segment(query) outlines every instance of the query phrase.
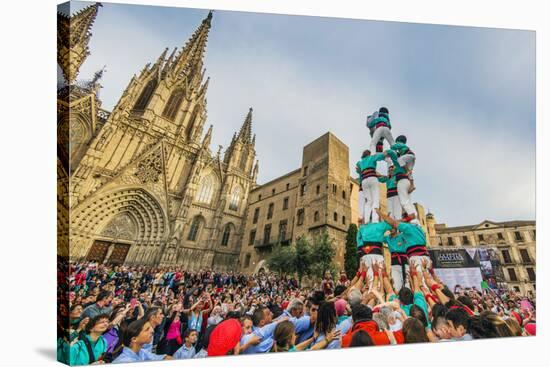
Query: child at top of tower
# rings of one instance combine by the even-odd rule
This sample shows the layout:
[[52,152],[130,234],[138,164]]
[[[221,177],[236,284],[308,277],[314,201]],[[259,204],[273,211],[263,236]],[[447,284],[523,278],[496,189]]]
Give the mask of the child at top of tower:
[[391,126],[389,114],[389,110],[385,107],[380,107],[379,110],[368,116],[367,121],[367,126],[370,130],[372,139],[370,145],[370,151],[375,152],[377,148],[380,150],[380,146],[384,139],[387,140],[389,145],[392,146],[395,142],[390,130],[391,130]]

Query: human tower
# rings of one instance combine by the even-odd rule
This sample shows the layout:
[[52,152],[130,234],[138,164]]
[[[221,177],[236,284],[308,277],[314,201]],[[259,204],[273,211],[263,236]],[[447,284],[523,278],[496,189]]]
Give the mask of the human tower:
[[[367,118],[367,127],[370,131],[371,140],[369,149],[365,150],[356,166],[360,184],[359,201],[359,229],[357,235],[357,245],[360,261],[367,266],[367,274],[372,284],[373,274],[373,265],[377,264],[379,268],[385,268],[382,244],[386,243],[391,254],[391,276],[396,292],[407,284],[409,268],[419,271],[425,266],[431,267],[431,261],[426,246],[426,235],[418,219],[418,215],[411,199],[411,194],[415,189],[413,174],[416,157],[407,144],[407,137],[403,135],[393,138],[388,107],[381,107]],[[386,189],[388,214],[380,210],[380,194],[379,183],[385,183]],[[387,175],[380,174],[377,169],[380,161],[380,166],[387,165]],[[389,149],[384,150],[384,141],[389,145]]]

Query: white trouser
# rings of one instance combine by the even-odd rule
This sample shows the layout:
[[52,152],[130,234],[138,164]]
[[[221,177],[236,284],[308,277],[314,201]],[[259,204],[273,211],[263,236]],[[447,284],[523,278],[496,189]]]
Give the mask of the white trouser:
[[430,257],[426,255],[422,255],[424,256],[413,256],[409,257],[409,266],[414,268],[416,271],[418,275],[418,279],[420,279],[422,283],[422,285],[427,286],[424,279],[422,271],[423,271],[422,263],[426,261],[427,269],[430,269],[432,265],[432,262]]
[[383,126],[376,128],[373,134],[370,146],[371,155],[376,153],[376,145],[380,138],[384,138],[388,142],[390,146],[394,144],[394,140],[391,131],[388,127],[384,126]]
[[[399,291],[403,286],[405,283],[405,287],[409,287],[408,277],[407,276],[409,272],[409,267],[406,263],[404,266],[400,265],[392,265],[391,268],[391,274],[393,282],[393,287],[395,292],[398,293]],[[403,274],[403,268],[405,268],[405,270],[406,274]]]
[[402,179],[397,182],[397,188],[399,201],[403,210],[409,215],[413,214],[417,215],[415,208],[413,204],[408,191],[410,187],[411,183],[410,183],[409,179]]
[[361,261],[366,267],[367,265],[367,275],[369,280],[370,280],[368,285],[370,290],[372,287],[374,278],[373,273],[373,263],[377,263],[379,266],[381,270],[384,266],[384,256],[379,254],[366,254],[361,257]]
[[[415,155],[413,154],[405,154],[397,159],[398,162],[401,167],[406,167],[408,171],[412,171],[414,167],[415,163]],[[412,173],[408,175],[412,180]]]
[[390,217],[394,219],[395,220],[401,220],[402,218],[402,209],[398,195],[396,195],[389,198],[387,198],[387,205]]
[[363,219],[363,224],[365,221],[365,206],[366,202],[365,201],[366,199],[363,190],[359,190],[358,197],[359,215],[360,219]]
[[377,177],[369,177],[362,180],[362,186],[364,195],[366,200],[364,210],[364,222],[367,223],[371,222],[374,223],[379,223],[379,218],[378,213],[374,210],[380,207],[380,200],[379,183]]

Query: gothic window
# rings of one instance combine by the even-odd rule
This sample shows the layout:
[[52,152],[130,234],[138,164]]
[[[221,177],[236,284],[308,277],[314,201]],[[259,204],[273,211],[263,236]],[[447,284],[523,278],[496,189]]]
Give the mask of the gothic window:
[[191,226],[188,236],[188,240],[193,242],[197,240],[198,234],[202,224],[203,220],[201,216],[196,216],[193,220]]
[[248,155],[246,150],[243,150],[241,154],[240,160],[239,162],[239,166],[241,170],[245,170],[246,168],[246,166]]
[[157,85],[157,81],[156,78],[152,78],[146,85],[142,91],[134,107],[135,110],[144,110],[147,106],[150,100]]
[[210,174],[204,178],[201,182],[199,191],[196,200],[201,203],[210,204],[214,195],[215,190],[216,186],[216,181],[212,174]]
[[229,209],[234,211],[238,211],[240,202],[241,202],[241,196],[242,196],[241,192],[241,188],[238,186],[233,189],[231,196],[229,207]]
[[336,211],[335,213],[334,211],[333,216],[334,221],[338,221],[338,215]]
[[231,235],[231,224],[227,224],[224,229],[224,230],[221,243],[222,246],[228,246],[230,237]]
[[319,217],[319,212],[317,211],[315,211],[314,216],[314,222],[315,222],[319,221],[320,215]]
[[173,91],[168,100],[163,111],[162,115],[168,119],[174,120],[176,116],[180,106],[184,98],[185,94],[184,90],[180,88]]
[[193,137],[192,136],[193,130],[195,125],[195,121],[199,110],[199,106],[198,105],[194,107],[191,117],[187,123],[184,134],[188,141],[189,140]]

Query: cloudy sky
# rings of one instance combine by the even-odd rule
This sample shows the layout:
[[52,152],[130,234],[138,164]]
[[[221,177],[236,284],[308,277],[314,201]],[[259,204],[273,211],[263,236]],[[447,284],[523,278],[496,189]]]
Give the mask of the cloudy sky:
[[[391,116],[394,136],[405,134],[417,158],[415,169],[416,190],[412,197],[436,215],[437,221],[453,225],[475,224],[485,219],[498,221],[535,218],[535,33],[530,31],[430,25],[390,22],[216,11],[213,18],[205,61],[207,73],[211,78],[208,94],[208,124],[214,124],[212,151],[219,145],[227,146],[234,131],[240,127],[249,108],[254,107],[253,129],[257,136],[257,154],[260,161],[259,183],[266,182],[300,166],[302,147],[329,130],[350,147],[350,167],[369,144],[370,138],[364,124],[365,116],[381,105],[388,106]],[[182,46],[207,14],[207,10],[104,4],[98,14],[90,44],[91,54],[81,69],[80,78],[89,78],[105,64],[108,71],[102,80],[101,98],[105,109],[111,110],[134,73],[138,73],[147,62],[153,62],[166,47]],[[73,2],[71,13],[90,4]]]

